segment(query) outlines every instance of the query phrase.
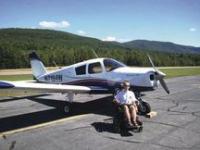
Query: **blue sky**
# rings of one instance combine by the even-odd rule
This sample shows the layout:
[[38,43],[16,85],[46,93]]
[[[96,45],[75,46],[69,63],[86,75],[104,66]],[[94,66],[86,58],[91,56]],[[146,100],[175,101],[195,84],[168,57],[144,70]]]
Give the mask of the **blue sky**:
[[103,40],[114,40],[122,42],[139,39],[163,41],[167,41],[185,45],[200,46],[200,0],[0,0],[0,28],[20,27],[23,28],[47,28],[56,30],[60,30],[73,33],[96,38]]

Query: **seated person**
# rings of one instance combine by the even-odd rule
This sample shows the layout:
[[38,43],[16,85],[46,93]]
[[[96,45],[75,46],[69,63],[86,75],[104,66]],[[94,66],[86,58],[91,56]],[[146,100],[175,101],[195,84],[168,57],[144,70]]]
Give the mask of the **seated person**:
[[123,108],[124,112],[127,121],[127,125],[128,129],[130,127],[138,126],[137,121],[137,106],[136,104],[138,100],[136,98],[133,92],[129,90],[130,86],[130,83],[128,81],[124,81],[122,85],[122,89],[116,94],[114,98],[114,102],[115,102]]

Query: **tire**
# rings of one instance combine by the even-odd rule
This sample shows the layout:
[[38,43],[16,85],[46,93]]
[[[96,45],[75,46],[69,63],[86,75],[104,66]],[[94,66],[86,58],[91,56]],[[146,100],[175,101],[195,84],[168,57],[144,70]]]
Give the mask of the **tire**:
[[140,103],[138,107],[139,113],[142,115],[147,115],[150,111],[151,113],[151,108],[149,104],[149,103],[143,101],[141,102]]
[[63,108],[63,112],[66,114],[69,114],[70,112],[70,106],[69,105],[65,105]]

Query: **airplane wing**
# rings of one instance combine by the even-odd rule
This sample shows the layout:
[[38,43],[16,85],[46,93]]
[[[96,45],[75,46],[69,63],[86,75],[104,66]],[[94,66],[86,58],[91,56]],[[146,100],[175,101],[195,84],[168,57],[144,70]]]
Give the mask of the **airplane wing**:
[[6,90],[20,90],[24,91],[26,90],[37,91],[47,93],[66,93],[70,92],[77,93],[89,93],[92,89],[89,87],[83,86],[69,85],[55,84],[43,83],[39,83],[32,81],[0,81],[0,92],[1,90],[1,89]]

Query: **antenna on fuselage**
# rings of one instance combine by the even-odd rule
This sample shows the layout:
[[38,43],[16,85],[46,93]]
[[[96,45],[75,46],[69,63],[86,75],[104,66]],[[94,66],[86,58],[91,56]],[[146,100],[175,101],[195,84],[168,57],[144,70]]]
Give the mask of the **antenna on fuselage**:
[[94,49],[91,49],[91,50],[97,59],[98,58],[99,58]]
[[61,69],[61,67],[57,65],[55,61],[53,61],[54,66],[59,69]]

